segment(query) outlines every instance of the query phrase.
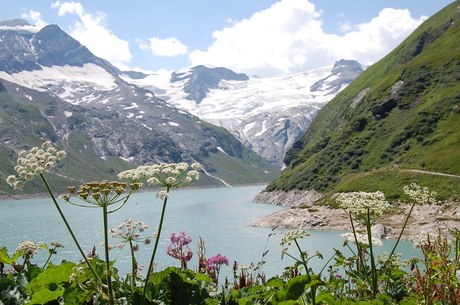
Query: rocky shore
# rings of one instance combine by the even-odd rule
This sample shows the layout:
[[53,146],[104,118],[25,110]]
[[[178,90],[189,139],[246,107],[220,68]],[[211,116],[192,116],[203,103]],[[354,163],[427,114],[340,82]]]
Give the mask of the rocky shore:
[[[285,192],[279,191],[270,193],[268,192],[263,192],[257,195],[253,200],[253,202],[274,204],[288,207],[288,208],[269,215],[252,223],[251,226],[272,227],[294,229],[317,230],[351,230],[350,222],[347,215],[343,210],[321,205],[315,205],[314,202],[322,196],[319,193],[310,191],[297,191]],[[420,234],[437,234],[438,230],[447,233],[451,228],[460,228],[460,207],[456,204],[446,204],[440,205],[415,206],[403,235],[403,239],[411,239],[415,238]],[[411,205],[403,204],[398,204],[373,227],[373,232],[376,237],[393,239],[397,238],[403,225]]]

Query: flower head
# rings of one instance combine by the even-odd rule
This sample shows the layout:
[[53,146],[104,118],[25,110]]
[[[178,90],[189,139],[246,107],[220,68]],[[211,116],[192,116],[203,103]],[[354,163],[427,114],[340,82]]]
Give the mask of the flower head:
[[18,175],[11,175],[7,177],[6,182],[15,189],[22,189],[25,183],[33,179],[34,177],[52,169],[59,160],[63,159],[66,155],[66,151],[59,151],[52,145],[50,141],[45,141],[41,147],[34,147],[28,151],[20,151],[18,155],[17,164],[14,168]]
[[186,266],[188,261],[190,261],[193,255],[193,251],[191,249],[188,245],[192,240],[191,236],[186,236],[185,232],[181,232],[177,234],[173,232],[170,237],[171,244],[167,248],[167,254],[181,261],[181,265],[184,269]]
[[[357,244],[356,243],[356,242],[360,245],[362,246],[369,247],[369,240],[367,235],[365,234],[360,233],[356,233],[356,240],[354,233],[345,233],[341,235],[341,236],[345,237],[344,244],[345,245],[349,242]],[[377,238],[372,236],[371,238],[372,246],[382,246],[383,244],[381,240]]]
[[299,230],[301,229],[297,230],[290,231],[284,234],[283,238],[281,240],[280,245],[283,246],[290,246],[294,240],[301,239],[311,236],[311,234],[304,230]]
[[369,216],[372,224],[374,222],[383,215],[384,211],[388,210],[391,206],[386,200],[384,194],[379,191],[371,193],[367,192],[355,192],[347,194],[342,193],[338,195],[336,200],[339,204],[339,207],[343,209],[348,211],[354,219],[361,221],[365,221],[367,216]]
[[417,184],[413,183],[412,184],[404,186],[403,189],[404,193],[410,197],[413,201],[421,205],[432,204],[436,204],[437,202],[436,198],[437,194],[436,192],[432,191],[430,191],[428,187],[423,187],[423,188]]
[[[197,172],[203,168],[200,163],[194,163],[190,166],[186,163],[183,162],[179,163],[164,163],[140,166],[138,168],[125,171],[118,174],[119,178],[137,182],[146,180],[151,185],[161,186],[169,188],[175,188],[187,185],[193,181],[199,179],[199,172]],[[188,170],[191,166],[192,170]]]
[[37,250],[39,247],[37,244],[31,241],[24,241],[19,244],[16,249],[16,252],[23,252],[23,255],[27,257],[32,257],[33,255],[38,253]]
[[127,219],[116,228],[110,229],[108,232],[111,237],[121,240],[122,241],[117,244],[117,248],[123,248],[126,243],[132,244],[133,251],[137,251],[139,249],[139,245],[136,243],[142,243],[147,244],[151,243],[149,238],[140,238],[141,233],[150,228],[149,226],[142,222],[135,222],[131,219]]
[[74,187],[68,187],[67,189],[70,193],[59,196],[66,201],[75,205],[84,206],[73,202],[69,199],[73,196],[92,206],[106,207],[113,204],[121,202],[126,202],[129,197],[137,190],[139,189],[139,183],[130,183],[128,189],[128,184],[124,182],[102,180],[104,181],[99,181],[89,182],[80,186],[78,190]]
[[209,268],[214,270],[219,269],[223,264],[228,265],[229,265],[229,261],[227,257],[222,255],[219,252],[218,254],[214,256],[209,258],[206,260],[206,264],[208,267]]

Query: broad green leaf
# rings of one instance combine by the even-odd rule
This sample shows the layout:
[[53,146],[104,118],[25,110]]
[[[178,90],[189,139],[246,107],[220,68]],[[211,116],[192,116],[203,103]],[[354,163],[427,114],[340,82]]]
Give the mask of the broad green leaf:
[[75,263],[68,262],[57,266],[51,266],[45,270],[33,279],[27,286],[26,290],[30,295],[34,295],[42,290],[49,290],[53,291],[58,290],[59,285],[62,283],[68,283],[70,276],[73,272],[73,270],[71,270],[75,267]]
[[0,247],[0,262],[2,262],[6,264],[11,265],[15,264],[15,262],[21,255],[21,253],[17,252],[14,253],[11,258],[8,254],[8,251],[6,247],[2,247],[1,249]]
[[268,280],[266,284],[267,287],[272,287],[281,288],[285,284],[284,281],[279,278],[276,278],[276,277]]

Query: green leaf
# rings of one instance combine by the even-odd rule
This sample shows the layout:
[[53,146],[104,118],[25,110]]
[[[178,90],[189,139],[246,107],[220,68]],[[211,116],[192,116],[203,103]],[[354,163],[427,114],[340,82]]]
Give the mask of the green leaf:
[[75,267],[75,263],[68,262],[57,266],[52,265],[34,278],[30,282],[25,289],[27,293],[32,296],[31,303],[34,304],[44,304],[52,300],[56,300],[63,295],[64,289],[61,284],[64,283],[68,283],[70,276],[73,272],[73,270],[71,270]]
[[269,279],[266,284],[267,287],[271,287],[280,288],[284,286],[284,281],[279,278],[274,277],[274,278]]
[[21,253],[17,252],[14,253],[12,257],[11,258],[8,254],[8,251],[6,247],[2,247],[1,249],[0,247],[0,262],[2,262],[9,265],[14,265],[16,260],[21,256]]
[[195,276],[195,280],[199,282],[212,282],[212,279],[208,276],[204,274],[200,273],[197,273]]
[[30,301],[30,304],[38,304],[43,305],[41,304],[46,304],[49,302],[56,300],[60,297],[61,297],[64,291],[63,287],[58,287],[58,289],[53,291],[49,290],[41,290],[33,294]]

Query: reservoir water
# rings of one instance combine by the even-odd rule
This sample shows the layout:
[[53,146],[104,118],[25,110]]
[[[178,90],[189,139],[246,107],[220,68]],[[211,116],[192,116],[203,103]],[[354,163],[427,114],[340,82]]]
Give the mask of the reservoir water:
[[[265,186],[245,186],[239,187],[196,189],[172,189],[166,212],[164,225],[156,258],[159,268],[170,266],[180,266],[179,262],[166,254],[166,248],[169,244],[169,237],[171,233],[183,232],[192,237],[191,247],[195,254],[200,237],[205,240],[207,258],[219,253],[228,257],[231,265],[222,267],[221,274],[232,279],[232,262],[237,261],[239,265],[257,264],[261,259],[264,249],[270,251],[264,258],[265,264],[262,269],[268,277],[282,273],[284,267],[292,265],[293,261],[287,257],[281,260],[281,247],[279,242],[284,233],[289,230],[254,227],[250,225],[255,220],[282,209],[284,207],[250,202],[255,195],[262,190]],[[0,201],[0,247],[6,246],[11,254],[20,242],[29,240],[40,244],[63,243],[66,248],[58,249],[58,254],[51,259],[56,265],[63,259],[76,262],[81,257],[51,200],[47,198],[10,201]],[[102,208],[82,208],[58,201],[84,250],[88,254],[96,246],[99,257],[103,258],[102,233]],[[145,237],[152,235],[157,229],[163,201],[155,197],[156,193],[147,192],[133,195],[124,207],[115,213],[109,215],[109,228],[115,228],[126,219],[144,222],[152,227],[143,233]],[[310,262],[315,269],[321,268],[333,253],[332,247],[347,253],[347,249],[342,247],[343,242],[342,231],[312,231],[312,236],[300,241],[302,248],[312,254],[317,250],[323,253],[324,260],[314,259]],[[116,259],[116,265],[123,277],[130,269],[130,252],[126,247],[122,249],[115,248],[110,252],[111,258]],[[148,245],[140,244],[140,248],[136,255],[140,265],[148,265],[154,242]],[[409,242],[401,242],[397,252],[403,253],[405,259],[416,255],[416,251]],[[47,250],[41,249],[34,259],[39,265],[47,259]],[[384,240],[384,246],[377,249],[378,253],[389,251],[394,244],[393,240]],[[187,267],[194,269],[197,264],[197,255],[194,256]]]

